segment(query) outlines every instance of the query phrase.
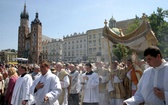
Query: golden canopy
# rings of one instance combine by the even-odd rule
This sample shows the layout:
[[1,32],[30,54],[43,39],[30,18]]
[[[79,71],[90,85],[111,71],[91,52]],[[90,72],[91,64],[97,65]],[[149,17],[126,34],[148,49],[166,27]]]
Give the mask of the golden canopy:
[[112,29],[108,27],[107,28],[107,23],[105,20],[105,25],[103,29],[103,36],[112,42],[112,43],[117,44],[119,43],[120,44],[127,46],[131,49],[132,49],[136,51],[142,51],[147,48],[147,47],[152,45],[156,46],[158,42],[157,38],[156,38],[154,33],[151,28],[149,23],[144,19],[141,25],[135,30],[132,33],[125,35],[121,32],[120,34],[122,35],[119,35]]

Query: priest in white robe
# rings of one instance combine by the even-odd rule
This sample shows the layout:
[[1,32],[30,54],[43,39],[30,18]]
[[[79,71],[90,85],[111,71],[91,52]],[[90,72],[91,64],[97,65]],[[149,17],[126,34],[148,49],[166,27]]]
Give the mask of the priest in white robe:
[[32,98],[30,94],[29,95],[30,91],[30,87],[31,87],[33,82],[32,78],[29,74],[25,73],[27,72],[27,67],[23,65],[20,65],[18,69],[18,72],[20,76],[16,82],[13,92],[11,103],[13,105],[30,105],[32,100]]
[[143,103],[145,105],[168,105],[168,63],[164,60],[162,59],[162,55],[159,48],[152,46],[148,48],[144,51],[144,56],[146,60],[150,67],[147,68],[144,72],[138,84],[138,89],[135,94],[135,95],[130,98],[126,100],[125,100],[123,105],[138,105],[141,103]]
[[83,74],[83,78],[86,84],[84,84],[83,88],[82,86],[83,90],[83,100],[82,98],[83,105],[99,105],[99,78],[98,74],[92,71],[92,65],[90,63],[86,63],[85,68],[87,72]]
[[59,78],[54,74],[51,72],[49,68],[50,68],[50,64],[48,62],[44,61],[41,64],[40,68],[41,70],[41,75],[39,76],[35,79],[31,88],[31,94],[34,96],[35,100],[35,105],[59,105],[58,99],[61,93],[61,86]]

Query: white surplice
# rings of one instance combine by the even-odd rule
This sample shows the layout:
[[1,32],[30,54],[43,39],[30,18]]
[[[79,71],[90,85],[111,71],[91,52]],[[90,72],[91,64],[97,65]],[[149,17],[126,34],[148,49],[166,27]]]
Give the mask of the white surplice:
[[99,78],[98,74],[93,72],[91,75],[86,75],[86,73],[82,74],[84,77],[85,75],[89,78],[88,79],[86,83],[83,87],[83,93],[84,95],[83,102],[88,103],[98,103],[99,101]]
[[[34,96],[35,100],[35,104],[38,105],[43,105],[45,102],[45,105],[59,105],[58,98],[61,92],[61,86],[59,78],[49,70],[45,75],[41,75],[39,76],[35,79],[31,88],[31,94]],[[39,89],[35,92],[34,91],[36,86],[39,82],[44,84],[44,87]],[[49,100],[50,101],[44,102],[44,97],[47,96],[48,96]]]
[[[124,101],[125,103],[126,101],[127,105],[138,105],[140,103],[145,102],[145,105],[168,105],[168,64],[167,62],[163,60],[163,62],[160,66],[155,68],[151,67],[149,67],[149,68],[145,70],[140,80],[138,85],[138,89],[134,96],[133,96],[130,98]],[[163,91],[164,91],[165,95],[165,100],[159,99],[154,93],[154,89],[152,88],[156,87]]]
[[32,100],[32,98],[30,94],[29,95],[30,91],[30,87],[32,86],[32,82],[33,82],[32,78],[29,74],[25,74],[22,78],[21,75],[16,82],[13,93],[11,103],[13,105],[22,105],[22,101],[25,100],[27,100],[27,104],[25,105],[30,105],[30,104]]

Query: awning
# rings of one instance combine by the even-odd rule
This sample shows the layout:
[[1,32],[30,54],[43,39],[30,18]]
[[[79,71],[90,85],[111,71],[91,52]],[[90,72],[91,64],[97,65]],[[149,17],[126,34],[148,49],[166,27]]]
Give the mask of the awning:
[[7,62],[7,64],[18,64],[18,62]]
[[28,61],[28,59],[26,58],[13,58],[14,61]]

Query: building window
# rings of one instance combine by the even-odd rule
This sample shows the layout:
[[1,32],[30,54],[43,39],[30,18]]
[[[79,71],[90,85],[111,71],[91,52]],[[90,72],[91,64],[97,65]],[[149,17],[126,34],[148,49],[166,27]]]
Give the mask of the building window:
[[102,35],[101,34],[100,32],[99,34],[99,39],[100,39]]
[[93,53],[96,53],[97,52],[95,47],[94,49],[93,47]]
[[93,43],[94,46],[96,46],[96,40],[94,40]]
[[92,37],[93,36],[89,35],[89,39],[92,39]]
[[93,36],[94,40],[96,37],[96,35],[94,33]]
[[72,51],[72,56],[74,56],[74,51]]
[[89,54],[92,54],[92,48],[89,48]]
[[101,47],[99,47],[99,52],[101,52]]
[[70,56],[70,51],[68,51],[68,56]]
[[92,41],[89,41],[89,45],[91,48],[92,44]]

